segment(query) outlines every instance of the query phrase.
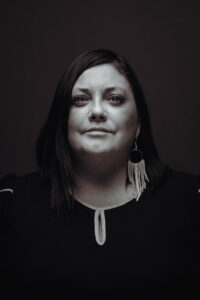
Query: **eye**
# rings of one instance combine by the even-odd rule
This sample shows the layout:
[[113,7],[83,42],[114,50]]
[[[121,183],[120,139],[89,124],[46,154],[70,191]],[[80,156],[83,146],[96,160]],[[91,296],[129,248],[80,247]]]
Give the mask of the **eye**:
[[107,98],[107,100],[113,105],[117,105],[115,106],[121,105],[124,101],[125,100],[123,96],[119,95],[109,95]]
[[87,101],[88,103],[89,99],[87,96],[83,95],[76,95],[78,96],[73,96],[72,99],[72,104],[73,104],[77,106],[83,106]]

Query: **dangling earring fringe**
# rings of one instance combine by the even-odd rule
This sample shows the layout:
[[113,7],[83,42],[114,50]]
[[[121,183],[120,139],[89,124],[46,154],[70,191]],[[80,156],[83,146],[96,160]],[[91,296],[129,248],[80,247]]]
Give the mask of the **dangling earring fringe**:
[[133,186],[133,187],[137,194],[136,198],[137,202],[139,198],[146,187],[146,181],[149,181],[145,168],[145,164],[144,160],[142,160],[138,163],[135,163],[135,164],[130,161],[128,163],[128,173],[129,179]]
[[141,151],[137,150],[137,146],[135,141],[135,149],[132,150],[132,156],[135,151],[136,156],[141,156],[139,161],[134,163],[130,160],[129,159],[128,166],[128,175],[129,179],[133,186],[133,188],[136,192],[137,193],[136,200],[138,201],[143,191],[145,190],[146,186],[146,182],[150,181],[149,180],[146,171],[145,166],[145,162],[143,158],[142,159],[142,155]]

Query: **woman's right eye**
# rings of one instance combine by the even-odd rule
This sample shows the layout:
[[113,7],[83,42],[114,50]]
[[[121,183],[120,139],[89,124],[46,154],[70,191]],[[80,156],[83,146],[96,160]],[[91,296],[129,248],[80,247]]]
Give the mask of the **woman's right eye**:
[[84,105],[88,100],[89,102],[89,98],[85,96],[80,95],[72,97],[72,104],[79,106],[80,106]]

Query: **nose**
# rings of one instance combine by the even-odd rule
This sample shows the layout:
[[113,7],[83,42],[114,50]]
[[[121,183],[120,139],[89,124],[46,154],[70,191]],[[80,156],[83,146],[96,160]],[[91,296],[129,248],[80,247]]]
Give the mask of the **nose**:
[[89,120],[95,122],[103,122],[107,120],[107,116],[101,99],[97,99],[92,101],[90,110],[89,115]]

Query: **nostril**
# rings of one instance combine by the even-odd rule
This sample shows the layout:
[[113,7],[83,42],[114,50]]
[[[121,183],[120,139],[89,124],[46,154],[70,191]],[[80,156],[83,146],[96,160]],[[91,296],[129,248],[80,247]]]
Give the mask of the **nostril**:
[[105,115],[101,113],[101,114],[92,113],[89,117],[89,120],[92,121],[102,121],[106,120],[106,116]]
[[94,120],[98,117],[94,114],[91,114],[90,119],[92,120]]

